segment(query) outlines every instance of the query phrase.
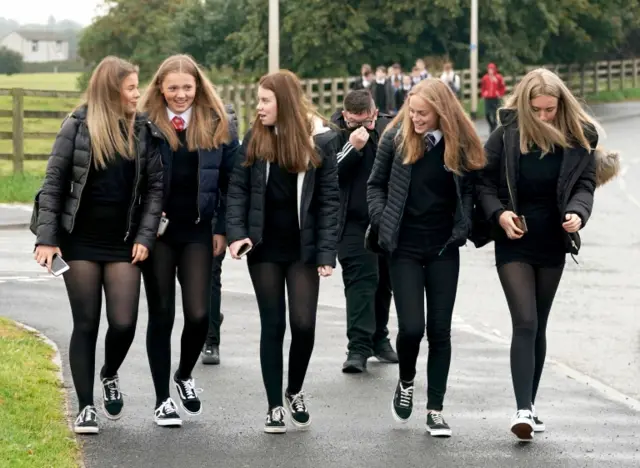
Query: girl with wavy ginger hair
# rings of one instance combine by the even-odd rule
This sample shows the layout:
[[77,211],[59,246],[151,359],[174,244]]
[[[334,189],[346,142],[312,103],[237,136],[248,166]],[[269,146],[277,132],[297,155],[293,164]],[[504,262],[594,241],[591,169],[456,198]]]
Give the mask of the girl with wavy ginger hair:
[[140,266],[154,246],[162,207],[162,169],[160,156],[153,146],[151,134],[159,130],[142,115],[135,112],[139,95],[137,66],[116,57],[106,57],[95,69],[89,82],[85,102],[73,111],[64,121],[54,143],[42,189],[38,196],[39,202],[35,258],[42,265],[51,268],[53,255],[63,256],[70,268],[63,275],[70,302],[73,324],[69,353],[70,366],[80,410],[74,424],[74,431],[80,434],[99,433],[99,424],[93,394],[96,341],[98,337],[103,290],[106,300],[106,312],[109,324],[105,342],[105,361],[99,373],[102,390],[101,406],[107,418],[115,420],[121,418],[124,402],[120,389],[118,371],[127,354],[134,337],[137,320],[141,278]]
[[[236,259],[248,253],[247,262],[257,301],[261,322],[260,356],[263,379],[268,401],[268,410],[264,428],[267,433],[286,433],[284,402],[290,411],[292,424],[305,429],[312,423],[302,388],[313,349],[320,277],[330,276],[336,263],[336,253],[339,200],[336,155],[332,145],[331,132],[315,114],[296,76],[291,72],[284,70],[261,77],[258,88],[257,116],[250,131],[246,134],[231,180],[228,202],[228,228],[231,256]],[[287,293],[292,340],[289,355],[288,385],[283,395],[283,342],[286,325],[285,284]]]
[[[457,288],[460,262],[459,247],[465,244],[470,231],[473,202],[472,172],[484,166],[485,158],[481,143],[472,123],[449,86],[440,80],[431,78],[419,82],[409,93],[405,103],[382,137],[368,184],[367,198],[370,218],[369,245],[378,245],[389,257],[390,276],[398,318],[397,350],[399,361],[399,378],[392,400],[392,415],[398,422],[406,423],[412,415],[416,363],[425,327],[429,344],[427,406],[427,429],[434,437],[449,437],[452,432],[442,414],[451,357],[450,329]],[[425,315],[424,303],[425,291],[427,299],[427,310]]]
[[[183,410],[191,415],[200,415],[203,409],[191,374],[201,351],[205,353],[209,322],[208,316],[214,256],[219,258],[224,254],[226,243],[224,199],[238,144],[236,125],[211,83],[194,60],[186,55],[176,55],[166,59],[157,70],[142,100],[141,107],[163,132],[157,135],[156,142],[161,154],[164,168],[164,191],[163,216],[166,229],[160,232],[156,248],[143,270],[149,309],[149,324],[147,332],[147,349],[156,395],[154,418],[159,426],[180,426],[182,421],[169,392],[170,378],[176,388]],[[170,340],[175,313],[176,274],[181,283],[184,319],[179,366],[171,379]]]
[[513,330],[510,355],[512,379],[517,407],[511,422],[511,430],[520,440],[531,441],[535,432],[545,431],[545,424],[539,419],[534,406],[546,355],[546,327],[553,301],[564,270],[566,253],[577,254],[581,245],[578,231],[587,223],[592,211],[595,188],[598,184],[595,150],[598,140],[598,123],[582,109],[580,104],[560,78],[550,70],[538,69],[527,73],[499,112],[500,126],[492,133],[484,148],[489,162],[482,172],[477,188],[479,204],[486,218],[494,223],[495,256],[498,274],[509,306]]

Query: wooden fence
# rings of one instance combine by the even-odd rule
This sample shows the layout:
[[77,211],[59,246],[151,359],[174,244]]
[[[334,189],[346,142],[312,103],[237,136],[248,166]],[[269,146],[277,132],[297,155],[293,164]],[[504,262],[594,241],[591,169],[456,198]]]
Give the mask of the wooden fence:
[[[25,131],[25,118],[62,120],[71,109],[64,109],[52,111],[36,110],[25,110],[25,98],[35,97],[40,98],[65,99],[80,99],[81,94],[77,92],[47,91],[17,89],[0,89],[0,96],[12,96],[12,110],[0,110],[0,118],[12,118],[12,132],[0,131],[0,140],[12,140],[13,149],[11,153],[0,153],[0,160],[13,160],[13,172],[23,172],[24,160],[47,160],[49,155],[44,153],[25,152],[25,140],[47,139],[54,140],[56,132]],[[544,65],[562,77],[576,95],[583,96],[600,92],[639,87],[638,74],[640,59],[618,61],[607,61],[578,65]],[[305,91],[323,115],[330,116],[341,104],[343,99],[356,77],[312,79],[302,80]],[[253,117],[256,103],[257,84],[240,84],[217,87],[224,101],[233,105],[240,121],[240,129],[241,135],[248,128]],[[467,106],[471,95],[470,70],[459,71],[462,87],[462,99]],[[508,93],[527,72],[536,67],[528,67],[519,74],[509,74],[505,77]]]

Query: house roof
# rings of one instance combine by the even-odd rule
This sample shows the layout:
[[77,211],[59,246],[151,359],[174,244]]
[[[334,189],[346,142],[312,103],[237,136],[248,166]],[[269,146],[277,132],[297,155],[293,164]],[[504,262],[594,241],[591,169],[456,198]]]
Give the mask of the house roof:
[[46,41],[50,42],[61,41],[67,41],[67,40],[64,34],[59,32],[42,30],[30,30],[26,29],[14,31],[25,39],[31,41]]

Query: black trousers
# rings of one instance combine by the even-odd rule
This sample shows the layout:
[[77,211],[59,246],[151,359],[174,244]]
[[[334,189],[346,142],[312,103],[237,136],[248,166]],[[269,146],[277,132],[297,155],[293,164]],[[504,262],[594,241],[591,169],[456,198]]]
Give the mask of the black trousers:
[[[428,396],[427,409],[442,411],[451,359],[451,324],[457,289],[460,259],[458,249],[446,250],[442,255],[430,255],[420,259],[394,254],[390,262],[390,274],[398,320],[397,352],[399,359],[400,379],[407,382],[413,381],[416,373],[416,364],[422,339],[426,329],[429,351],[427,366]],[[427,304],[426,319],[424,305],[425,291]]]
[[212,265],[211,291],[210,298],[209,322],[208,331],[206,342],[207,345],[220,345],[221,311],[221,280],[222,264],[226,253],[226,249],[223,253],[218,256],[214,257]]
[[490,132],[493,132],[497,127],[497,112],[500,105],[500,98],[485,98],[485,116],[490,128]]
[[338,258],[342,268],[344,288],[346,300],[348,351],[352,353],[361,354],[368,357],[374,354],[389,338],[388,324],[391,299],[391,285],[389,275],[388,263],[385,257],[372,253],[364,248],[364,239],[365,227],[353,227],[346,225],[345,234],[340,242],[338,250]]

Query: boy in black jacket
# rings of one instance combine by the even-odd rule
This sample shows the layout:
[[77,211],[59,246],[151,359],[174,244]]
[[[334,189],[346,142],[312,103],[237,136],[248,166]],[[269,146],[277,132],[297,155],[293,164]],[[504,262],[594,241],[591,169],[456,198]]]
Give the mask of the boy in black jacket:
[[368,179],[374,162],[378,142],[389,120],[387,116],[379,116],[373,98],[368,90],[353,90],[345,98],[342,111],[337,111],[332,117],[332,121],[339,129],[336,140],[341,204],[339,217],[338,250],[338,259],[342,267],[347,309],[348,356],[343,366],[343,373],[360,373],[365,371],[368,357],[375,356],[382,362],[397,363],[398,358],[389,341],[387,327],[391,297],[391,289],[387,264],[384,258],[366,250],[364,244],[364,236],[369,222],[366,196]]

